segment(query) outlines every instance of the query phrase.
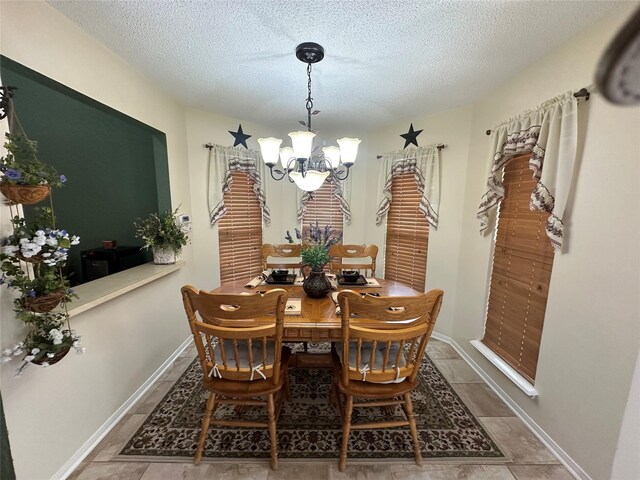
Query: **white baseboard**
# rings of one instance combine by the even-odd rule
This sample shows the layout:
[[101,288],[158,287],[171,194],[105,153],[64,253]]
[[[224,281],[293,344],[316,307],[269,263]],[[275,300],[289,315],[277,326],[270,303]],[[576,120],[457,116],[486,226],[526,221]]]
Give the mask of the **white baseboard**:
[[51,478],[53,480],[63,480],[69,476],[82,461],[97,445],[122,418],[131,408],[147,391],[154,383],[171,365],[176,358],[192,343],[193,339],[191,334],[166,361],[138,388],[131,397],[124,402],[111,416],[82,446]]
[[534,421],[481,367],[450,337],[433,331],[432,337],[451,345],[456,351],[469,365],[486,383],[494,392],[514,413],[565,467],[576,479],[583,480],[592,480],[590,476]]

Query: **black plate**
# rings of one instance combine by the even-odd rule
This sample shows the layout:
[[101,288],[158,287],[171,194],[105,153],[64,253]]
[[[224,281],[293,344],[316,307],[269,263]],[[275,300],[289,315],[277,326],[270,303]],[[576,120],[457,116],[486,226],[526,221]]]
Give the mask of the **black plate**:
[[359,276],[357,280],[353,281],[349,281],[345,280],[344,276],[340,274],[337,275],[338,284],[343,285],[366,285],[367,283],[366,279],[361,275]]
[[271,275],[268,276],[265,282],[268,284],[274,284],[287,285],[294,284],[296,276],[295,274],[290,274],[286,276],[286,280],[281,280],[275,281]]

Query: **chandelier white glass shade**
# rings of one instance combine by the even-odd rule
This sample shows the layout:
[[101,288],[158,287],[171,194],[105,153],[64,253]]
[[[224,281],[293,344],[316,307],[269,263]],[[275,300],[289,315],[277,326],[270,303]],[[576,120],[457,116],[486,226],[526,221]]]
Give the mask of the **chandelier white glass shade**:
[[[311,65],[320,61],[324,58],[324,49],[316,43],[308,42],[299,45],[296,49],[297,58],[307,64],[308,86],[308,95],[306,103],[307,115],[307,122],[299,122],[307,127],[307,131],[300,131],[288,133],[293,146],[281,148],[282,140],[271,137],[258,139],[264,161],[270,172],[272,178],[276,180],[287,178],[302,190],[307,191],[314,191],[321,187],[326,178],[330,176],[336,180],[343,180],[348,177],[350,170],[356,160],[358,147],[360,140],[356,138],[343,138],[337,141],[339,146],[324,147],[321,153],[316,153],[319,149],[313,147],[313,140],[316,134],[311,128],[311,117],[320,112],[316,110],[312,112],[313,102],[311,95]],[[279,159],[282,170],[276,167]]]

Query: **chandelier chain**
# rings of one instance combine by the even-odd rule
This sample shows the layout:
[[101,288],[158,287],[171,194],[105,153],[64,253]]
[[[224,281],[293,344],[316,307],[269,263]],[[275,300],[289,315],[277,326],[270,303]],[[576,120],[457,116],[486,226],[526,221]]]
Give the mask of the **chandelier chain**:
[[313,100],[311,96],[311,76],[312,64],[308,63],[307,69],[308,81],[308,96],[306,102],[306,108],[308,112],[307,123],[308,131],[311,131],[311,114],[313,107]]

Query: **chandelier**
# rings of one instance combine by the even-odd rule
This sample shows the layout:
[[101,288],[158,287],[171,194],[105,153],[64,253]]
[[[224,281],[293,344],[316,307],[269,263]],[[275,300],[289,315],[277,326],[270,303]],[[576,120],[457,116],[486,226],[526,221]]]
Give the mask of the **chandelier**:
[[[334,146],[324,147],[320,153],[319,147],[313,148],[313,142],[316,132],[311,127],[311,117],[320,112],[313,109],[313,98],[311,94],[311,78],[312,64],[320,62],[324,57],[324,49],[318,43],[306,42],[296,46],[296,57],[307,65],[308,89],[308,96],[306,100],[307,122],[299,122],[307,127],[307,131],[292,132],[288,134],[291,139],[292,147],[280,147],[282,140],[271,137],[258,139],[264,161],[270,172],[272,178],[277,181],[287,178],[302,190],[311,192],[320,188],[327,177],[337,180],[343,180],[347,178],[351,168],[355,162],[360,139],[354,138],[344,138],[337,140],[339,147]],[[282,169],[276,168],[279,159]]]

